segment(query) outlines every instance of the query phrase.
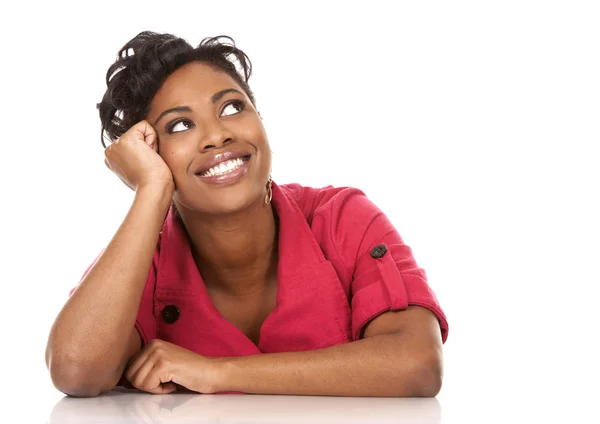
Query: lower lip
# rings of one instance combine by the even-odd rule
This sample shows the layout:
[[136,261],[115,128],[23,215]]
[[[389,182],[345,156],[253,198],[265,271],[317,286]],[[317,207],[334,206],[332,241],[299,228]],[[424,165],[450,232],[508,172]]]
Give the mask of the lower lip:
[[238,181],[248,172],[250,160],[250,158],[240,166],[231,171],[225,173],[220,175],[210,176],[196,176],[203,182],[209,184],[230,184]]

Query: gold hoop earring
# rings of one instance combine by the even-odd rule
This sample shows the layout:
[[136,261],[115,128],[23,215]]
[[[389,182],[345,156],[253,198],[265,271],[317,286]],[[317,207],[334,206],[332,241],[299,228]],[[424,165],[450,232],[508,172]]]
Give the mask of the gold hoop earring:
[[265,204],[270,204],[270,203],[272,199],[272,179],[270,175],[267,184],[267,193],[265,197]]

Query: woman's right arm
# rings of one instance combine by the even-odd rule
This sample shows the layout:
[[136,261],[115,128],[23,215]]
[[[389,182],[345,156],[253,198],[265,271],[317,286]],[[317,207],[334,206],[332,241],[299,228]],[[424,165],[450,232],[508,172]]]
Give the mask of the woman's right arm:
[[113,389],[121,377],[128,361],[141,347],[141,339],[134,326],[142,295],[164,218],[168,210],[172,195],[166,190],[149,189],[138,191],[127,216],[111,241],[69,299],[57,317],[50,332],[46,353],[46,361],[53,383],[61,391],[72,396],[94,396]]
[[163,222],[171,203],[174,186],[169,169],[157,153],[156,136],[151,126],[143,122],[136,125],[106,152],[107,164],[128,186],[136,191],[133,203],[119,229],[94,265],[85,276],[59,313],[51,329],[46,350],[46,363],[55,387],[64,393],[75,396],[95,396],[113,389],[119,381],[128,362],[141,347],[141,339],[134,325]]

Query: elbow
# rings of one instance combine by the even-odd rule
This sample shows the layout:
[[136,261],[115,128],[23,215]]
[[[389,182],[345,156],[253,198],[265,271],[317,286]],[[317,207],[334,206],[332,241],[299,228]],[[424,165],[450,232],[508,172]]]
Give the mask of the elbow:
[[107,381],[103,375],[101,370],[96,371],[96,367],[87,366],[72,358],[64,358],[52,357],[47,362],[48,368],[52,382],[56,389],[67,395],[75,397],[94,397],[107,392],[117,385]]
[[411,379],[411,396],[416,397],[434,397],[438,395],[442,387],[443,373],[442,358],[436,358],[436,359],[420,361],[420,363],[416,366]]

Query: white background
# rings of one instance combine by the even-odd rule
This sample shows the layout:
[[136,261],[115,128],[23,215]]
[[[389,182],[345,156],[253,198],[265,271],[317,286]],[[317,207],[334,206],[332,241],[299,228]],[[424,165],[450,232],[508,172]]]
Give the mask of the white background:
[[390,217],[426,272],[451,325],[445,349],[445,382],[439,398],[444,417],[515,417],[566,414],[583,416],[591,395],[598,394],[598,312],[599,257],[598,156],[600,97],[600,16],[595,2],[573,1],[263,2],[147,1],[139,2],[11,2],[2,6],[1,88],[2,280],[2,399],[45,418],[61,394],[52,388],[44,363],[44,349],[50,325],[82,273],[113,235],[132,201],[132,194],[104,165],[96,105],[105,90],[105,73],[122,45],[142,30],[174,33],[197,45],[203,37],[227,34],[248,54],[255,68],[251,81],[274,153],[273,176],[278,183],[297,182],[308,186],[347,185],[359,187]]

